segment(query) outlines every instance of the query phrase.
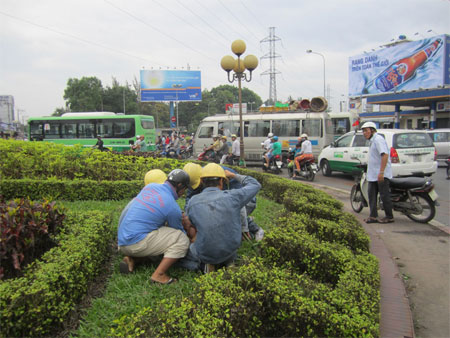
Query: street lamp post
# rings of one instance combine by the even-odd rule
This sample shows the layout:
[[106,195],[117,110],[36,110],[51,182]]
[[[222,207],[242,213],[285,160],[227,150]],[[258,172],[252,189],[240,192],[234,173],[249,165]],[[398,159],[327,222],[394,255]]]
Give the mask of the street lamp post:
[[325,66],[325,58],[323,54],[316,52],[315,52],[311,50],[306,50],[306,53],[311,53],[316,54],[321,56],[323,60],[323,74],[324,90],[324,96],[322,97],[326,98],[326,86],[325,73],[326,75]]
[[[233,83],[236,79],[238,83],[239,117],[240,121],[240,158],[239,165],[245,167],[244,140],[244,128],[242,116],[242,93],[241,82],[242,80],[250,82],[252,78],[252,71],[258,67],[258,60],[256,56],[252,55],[247,55],[242,61],[241,56],[246,51],[246,45],[244,41],[240,40],[236,40],[232,43],[231,48],[232,52],[237,56],[237,59],[230,55],[224,56],[221,60],[221,67],[227,72],[228,82]],[[247,77],[246,68],[249,73],[249,77]],[[230,73],[231,71],[235,72],[230,77]]]

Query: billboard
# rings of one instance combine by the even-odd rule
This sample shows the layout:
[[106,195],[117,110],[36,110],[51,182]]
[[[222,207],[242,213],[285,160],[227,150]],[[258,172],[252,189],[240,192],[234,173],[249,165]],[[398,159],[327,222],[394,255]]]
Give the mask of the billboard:
[[189,71],[167,70],[141,70],[140,73],[141,97],[141,102],[162,101],[201,101],[201,75],[200,71]]
[[410,91],[420,89],[436,88],[445,84],[449,84],[449,77],[446,69],[449,65],[448,45],[450,44],[450,37],[446,35],[440,35],[434,37],[416,41],[402,43],[373,52],[349,58],[349,96],[351,97],[390,93],[399,90]]

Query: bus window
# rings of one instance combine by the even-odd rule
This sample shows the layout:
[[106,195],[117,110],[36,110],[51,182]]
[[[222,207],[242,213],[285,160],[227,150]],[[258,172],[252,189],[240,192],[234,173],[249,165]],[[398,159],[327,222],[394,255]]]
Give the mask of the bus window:
[[153,129],[155,128],[154,121],[149,119],[142,119],[141,122],[141,126],[145,129]]
[[95,127],[94,123],[88,122],[80,122],[78,125],[78,137],[81,138],[94,138],[94,133]]
[[104,138],[113,138],[113,121],[111,120],[98,120],[96,124],[96,135],[101,137]]
[[289,137],[294,137],[299,136],[300,129],[299,124],[300,126],[300,121],[298,120],[280,120],[278,121],[273,121],[272,124],[272,131],[274,135],[284,137],[288,136]]
[[77,122],[63,121],[61,123],[61,129],[62,135],[61,133],[62,138],[77,138],[76,130],[77,128]]
[[43,134],[43,124],[39,122],[32,121],[29,123],[30,133],[30,140],[42,140]]
[[270,128],[270,122],[268,121],[260,121],[256,120],[254,121],[249,121],[248,128],[248,136],[253,137],[266,137],[269,132]]
[[233,122],[219,122],[218,125],[218,134],[228,136],[226,137],[231,137],[231,134],[233,134]]
[[321,119],[309,119],[305,120],[302,120],[302,133],[306,133],[309,137],[321,137],[323,136],[322,132],[322,128]]
[[49,139],[57,139],[61,138],[60,135],[60,124],[58,123],[45,123],[44,126],[44,138]]
[[113,131],[114,137],[121,138],[131,138],[135,136],[135,127],[134,120],[132,119],[126,120],[115,120],[113,126]]
[[343,117],[341,118],[332,118],[329,120],[327,119],[326,127],[327,129],[327,134],[331,134],[336,136],[339,135],[339,136],[344,134],[350,131],[350,121],[348,117]]
[[201,127],[199,132],[198,134],[198,138],[212,138],[213,134],[213,127],[211,126],[203,126],[205,127]]

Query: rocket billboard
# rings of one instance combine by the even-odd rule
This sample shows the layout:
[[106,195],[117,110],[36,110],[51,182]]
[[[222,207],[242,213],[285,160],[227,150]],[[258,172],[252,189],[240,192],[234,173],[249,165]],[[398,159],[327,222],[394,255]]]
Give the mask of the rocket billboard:
[[446,35],[441,35],[421,40],[402,43],[373,52],[349,58],[349,96],[353,97],[373,95],[391,93],[397,91],[411,91],[421,89],[437,88],[446,84],[450,84],[450,80],[448,68],[450,65],[449,47],[450,43],[450,36]]

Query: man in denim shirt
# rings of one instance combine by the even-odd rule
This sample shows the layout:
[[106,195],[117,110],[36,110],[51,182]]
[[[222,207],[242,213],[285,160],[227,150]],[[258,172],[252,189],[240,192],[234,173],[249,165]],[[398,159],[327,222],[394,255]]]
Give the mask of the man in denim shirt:
[[[197,229],[197,236],[195,242],[191,244],[187,256],[180,261],[180,265],[188,269],[195,270],[200,268],[201,262],[209,266],[209,271],[213,271],[216,264],[229,264],[236,258],[237,251],[241,243],[241,224],[240,211],[257,193],[261,187],[257,180],[249,176],[244,176],[224,170],[221,166],[211,163],[202,168],[201,178],[204,186],[203,192],[192,197],[187,205],[186,210],[192,223]],[[242,184],[242,188],[223,191],[227,178],[237,180]]]

